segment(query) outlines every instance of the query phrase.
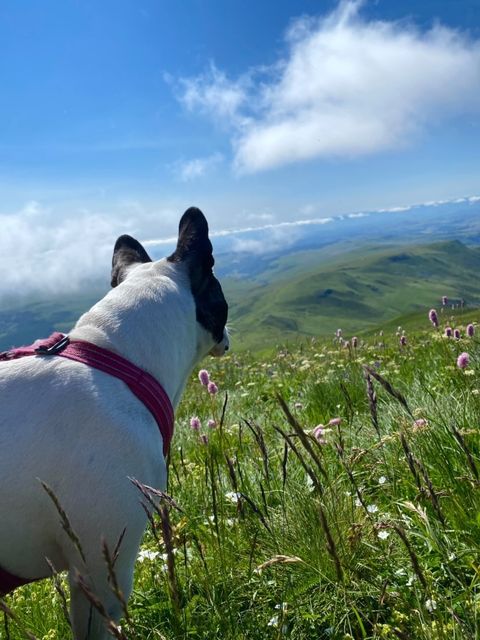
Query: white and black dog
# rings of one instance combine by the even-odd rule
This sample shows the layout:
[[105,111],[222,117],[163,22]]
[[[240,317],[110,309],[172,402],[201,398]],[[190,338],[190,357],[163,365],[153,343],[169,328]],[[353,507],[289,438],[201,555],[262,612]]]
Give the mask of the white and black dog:
[[[146,515],[140,504],[138,491],[127,478],[131,477],[158,489],[166,488],[166,470],[161,436],[152,414],[121,380],[78,362],[59,357],[29,357],[0,363],[0,569],[24,582],[50,576],[47,557],[57,570],[69,570],[71,594],[71,617],[76,640],[99,640],[108,637],[102,618],[91,607],[75,580],[76,571],[86,576],[90,588],[102,602],[110,617],[118,622],[121,614],[120,604],[110,588],[101,546],[102,536],[112,550],[125,528],[125,532],[114,571],[126,599],[131,592],[135,560],[146,525]],[[193,367],[206,354],[222,356],[229,346],[226,328],[228,306],[212,268],[214,263],[207,222],[200,210],[191,207],[181,218],[177,248],[170,257],[152,262],[141,244],[129,236],[121,236],[115,245],[112,263],[112,290],[78,321],[68,337],[92,343],[119,355],[151,374],[162,386],[175,409]],[[62,527],[57,510],[39,481],[50,485],[81,543],[86,563]]]

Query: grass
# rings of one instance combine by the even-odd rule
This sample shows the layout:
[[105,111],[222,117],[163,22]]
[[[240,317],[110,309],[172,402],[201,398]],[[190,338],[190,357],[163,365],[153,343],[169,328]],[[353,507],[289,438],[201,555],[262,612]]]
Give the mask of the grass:
[[422,312],[425,306],[432,305],[446,292],[451,299],[465,298],[469,306],[479,306],[477,272],[480,267],[480,249],[470,248],[457,241],[449,241],[405,246],[363,246],[361,251],[338,255],[325,262],[321,249],[317,251],[317,264],[313,263],[313,255],[304,261],[297,259],[303,270],[268,279],[268,273],[262,274],[256,279],[236,283],[231,280],[225,280],[226,297],[232,302],[230,316],[234,327],[238,332],[240,345],[256,351],[266,344],[285,339],[295,340],[298,335],[307,336],[331,335],[339,325],[349,332],[373,331],[381,324],[388,323],[405,314]]
[[[330,339],[314,339],[291,348],[280,348],[261,359],[250,353],[235,354],[207,364],[220,392],[212,397],[194,376],[178,413],[170,463],[168,491],[181,510],[166,503],[145,539],[137,566],[134,592],[129,604],[130,624],[123,623],[123,633],[130,639],[255,640],[290,638],[297,640],[375,639],[458,640],[480,638],[480,344],[477,338],[448,339],[429,326],[424,313],[424,329],[408,329],[406,347],[400,347],[396,327],[364,339],[355,350]],[[6,616],[0,638],[23,639],[22,626],[43,640],[68,637],[68,626],[51,580],[20,589],[5,600],[20,624]],[[478,319],[478,313],[457,311],[447,321],[465,331],[466,323]],[[470,366],[463,371],[455,365],[460,352],[470,353]],[[190,428],[191,416],[198,416],[203,424],[199,431]],[[311,434],[314,426],[325,425],[319,441]],[[216,428],[207,427],[207,420],[216,420]],[[338,417],[341,424],[327,424]]]

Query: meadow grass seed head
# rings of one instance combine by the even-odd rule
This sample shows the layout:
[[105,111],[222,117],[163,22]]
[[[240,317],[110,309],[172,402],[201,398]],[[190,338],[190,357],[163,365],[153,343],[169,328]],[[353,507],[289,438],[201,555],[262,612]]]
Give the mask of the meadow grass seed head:
[[461,369],[463,369],[467,368],[470,362],[470,357],[468,353],[464,352],[458,356],[457,361],[457,367]]
[[355,336],[353,336],[351,340],[351,343],[353,348],[357,348],[358,344],[358,338]]
[[438,320],[438,316],[436,310],[432,308],[429,312],[429,314],[428,316],[430,321],[435,328],[437,328],[439,324]]
[[402,346],[406,346],[407,342],[407,339],[405,335],[402,335],[400,338],[400,345]]
[[198,374],[198,377],[200,382],[203,386],[207,386],[209,384],[210,380],[209,372],[205,369],[201,369]]
[[442,296],[442,305],[444,306],[448,305],[448,297],[446,296]]
[[193,430],[197,431],[199,430],[201,426],[201,422],[199,418],[197,416],[193,416],[190,420],[190,426]]
[[471,323],[467,325],[466,332],[468,337],[473,337],[475,333],[475,328],[473,324]]

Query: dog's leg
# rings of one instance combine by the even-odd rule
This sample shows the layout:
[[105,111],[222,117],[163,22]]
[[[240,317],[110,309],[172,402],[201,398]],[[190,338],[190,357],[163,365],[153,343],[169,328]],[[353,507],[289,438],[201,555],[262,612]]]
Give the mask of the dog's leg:
[[[110,569],[108,569],[99,537],[94,536],[98,543],[94,543],[92,539],[84,547],[86,563],[80,571],[76,569],[78,557],[72,556],[70,565],[69,578],[71,594],[71,616],[74,640],[106,640],[112,637],[107,631],[106,627],[108,620],[118,623],[123,614],[122,603],[114,592],[115,581],[123,597],[123,603],[127,602],[132,590],[134,567],[145,525],[146,516],[137,508],[136,515],[130,519],[130,528],[127,527],[121,537],[119,533],[108,540],[108,550],[110,557]],[[95,602],[100,602],[105,615],[95,606]],[[121,526],[113,528],[117,532],[122,532]],[[116,558],[112,557],[117,547]],[[115,577],[112,581],[112,571]]]
[[[95,605],[93,601],[99,601],[109,619],[117,625],[122,615],[122,604],[112,590],[112,586],[109,582],[105,564],[100,564],[96,571],[87,576],[80,576],[75,569],[70,572],[69,577],[71,596],[71,616],[74,640],[106,640],[112,637],[107,631],[107,620]],[[136,557],[135,552],[127,563],[123,553],[122,563],[115,566],[115,576],[125,601],[128,601],[132,589],[134,564]],[[85,592],[85,588],[91,593],[90,598]],[[78,583],[81,579],[84,588]]]

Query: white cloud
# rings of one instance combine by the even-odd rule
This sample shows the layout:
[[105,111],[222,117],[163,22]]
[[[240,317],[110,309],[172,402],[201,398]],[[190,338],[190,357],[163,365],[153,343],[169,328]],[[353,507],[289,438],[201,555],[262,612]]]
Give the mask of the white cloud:
[[268,70],[250,70],[238,79],[231,80],[214,66],[203,76],[181,81],[181,99],[188,109],[208,114],[218,122],[230,125],[234,152],[234,166],[239,172],[251,173],[317,157],[351,157],[399,147],[412,142],[425,128],[446,118],[480,109],[480,43],[455,30],[438,25],[425,32],[403,22],[368,21],[359,14],[360,1],[345,0],[330,15],[320,18],[301,18],[294,21],[286,36],[286,55]]
[[179,98],[189,111],[194,111],[198,110],[206,114],[214,114],[216,119],[228,125],[243,126],[249,121],[248,117],[242,115],[241,111],[246,105],[248,97],[248,92],[251,82],[249,76],[245,75],[235,81],[229,80],[225,73],[217,69],[215,65],[211,64],[208,70],[203,74],[195,78],[181,78],[178,89]]
[[123,233],[129,233],[139,238],[151,236],[151,229],[175,228],[178,223],[178,212],[174,213],[168,209],[146,209],[139,203],[132,201],[121,202],[109,212],[100,212],[84,208],[71,211],[67,215],[53,207],[47,207],[33,200],[26,203],[21,209],[11,213],[0,213],[0,299],[26,297],[39,294],[44,297],[63,292],[70,293],[87,289],[93,285],[108,287],[109,283],[112,251],[116,238]]
[[186,161],[179,161],[174,167],[174,169],[181,181],[187,182],[201,177],[208,173],[215,166],[222,162],[223,158],[222,154],[218,153],[218,152],[206,157],[197,158]]

